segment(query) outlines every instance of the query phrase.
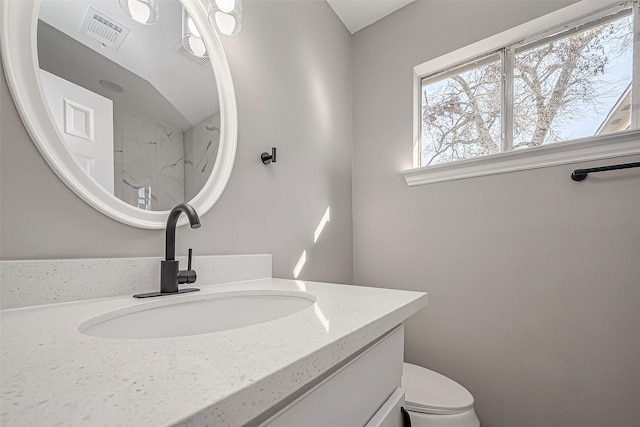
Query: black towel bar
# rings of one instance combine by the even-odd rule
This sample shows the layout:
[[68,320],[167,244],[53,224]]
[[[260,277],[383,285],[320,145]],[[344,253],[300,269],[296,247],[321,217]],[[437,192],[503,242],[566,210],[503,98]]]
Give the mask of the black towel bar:
[[631,163],[614,165],[601,167],[592,168],[584,169],[577,169],[572,172],[571,177],[574,181],[581,181],[585,179],[589,173],[608,171],[622,169],[626,169],[631,168],[640,167],[640,162],[634,162],[636,163]]

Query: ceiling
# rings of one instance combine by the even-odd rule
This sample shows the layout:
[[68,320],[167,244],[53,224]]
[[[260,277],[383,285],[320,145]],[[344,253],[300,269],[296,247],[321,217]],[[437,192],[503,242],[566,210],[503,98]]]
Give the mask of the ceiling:
[[[147,115],[179,130],[198,123],[214,109],[218,102],[213,78],[210,67],[202,67],[188,61],[176,52],[176,46],[180,45],[181,23],[181,9],[178,0],[160,0],[163,18],[154,26],[142,26],[135,23],[125,14],[114,0],[45,0],[40,10],[40,19],[50,25],[44,27],[39,43],[50,45],[52,54],[45,57],[41,55],[41,60],[48,59],[49,71],[68,80],[75,75],[77,84],[111,99],[117,95],[119,104],[123,107],[142,114],[146,112],[142,106],[149,106],[153,111]],[[415,0],[326,0],[352,34],[390,14]],[[104,47],[98,42],[79,31],[89,5],[131,30],[121,47],[113,49]],[[115,82],[125,90],[114,96],[98,84],[101,79]],[[213,90],[202,90],[203,80]],[[90,70],[91,79],[80,78]],[[61,52],[74,53],[67,56]]]
[[415,0],[326,0],[335,12],[352,34],[369,25],[381,19]]

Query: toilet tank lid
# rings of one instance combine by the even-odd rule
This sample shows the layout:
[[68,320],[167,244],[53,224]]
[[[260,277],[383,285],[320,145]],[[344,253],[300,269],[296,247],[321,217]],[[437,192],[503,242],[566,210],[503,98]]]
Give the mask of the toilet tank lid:
[[419,412],[433,414],[452,414],[464,412],[473,408],[474,399],[470,392],[459,384],[443,375],[419,366],[407,363],[404,363],[402,382],[402,386],[405,391],[405,397],[407,409]]

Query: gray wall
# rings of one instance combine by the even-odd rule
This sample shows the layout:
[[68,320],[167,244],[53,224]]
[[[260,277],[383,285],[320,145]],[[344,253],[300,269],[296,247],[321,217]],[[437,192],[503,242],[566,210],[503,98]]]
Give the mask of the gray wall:
[[[572,426],[639,426],[638,405],[640,384],[640,183],[637,170],[590,177],[579,184],[568,179],[572,168],[616,163],[615,160],[547,168],[408,188],[400,171],[411,167],[412,113],[412,67],[425,61],[484,38],[562,6],[561,2],[418,1],[354,35],[354,281],[359,284],[428,291],[430,304],[407,323],[406,359],[440,372],[462,383],[472,392],[483,427]],[[640,155],[617,160],[640,161]]]
[[[244,2],[243,29],[237,37],[223,39],[237,94],[239,125],[238,151],[232,175],[226,190],[214,208],[202,218],[203,227],[198,230],[180,229],[178,233],[178,252],[183,253],[191,246],[196,254],[273,253],[273,274],[277,277],[292,277],[292,271],[302,252],[307,251],[307,262],[299,276],[305,279],[352,282],[351,165],[352,161],[351,64],[351,37],[326,2]],[[3,75],[1,83],[0,166],[0,249],[2,259],[39,259],[150,256],[163,255],[164,232],[135,229],[111,220],[91,208],[69,190],[48,167],[28,136],[15,109]],[[313,232],[329,205],[331,209],[331,219],[317,243],[313,243]],[[260,152],[269,151],[272,145],[279,148],[277,164],[266,167],[259,161]]]

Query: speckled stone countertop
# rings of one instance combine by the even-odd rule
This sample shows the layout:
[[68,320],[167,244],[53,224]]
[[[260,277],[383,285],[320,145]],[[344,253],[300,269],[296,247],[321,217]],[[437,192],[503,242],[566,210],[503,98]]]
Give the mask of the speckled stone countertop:
[[[317,297],[314,305],[292,315],[268,322],[226,331],[184,337],[125,340],[99,338],[84,335],[77,329],[83,321],[103,313],[137,304],[148,304],[150,300],[138,300],[125,296],[1,311],[1,377],[0,424],[8,426],[146,426],[191,425],[239,426],[249,422],[399,324],[426,305],[426,293],[279,279],[261,279],[251,281],[202,286],[200,294],[249,290],[271,290],[304,291]],[[184,294],[165,298],[179,299],[194,294]]]

